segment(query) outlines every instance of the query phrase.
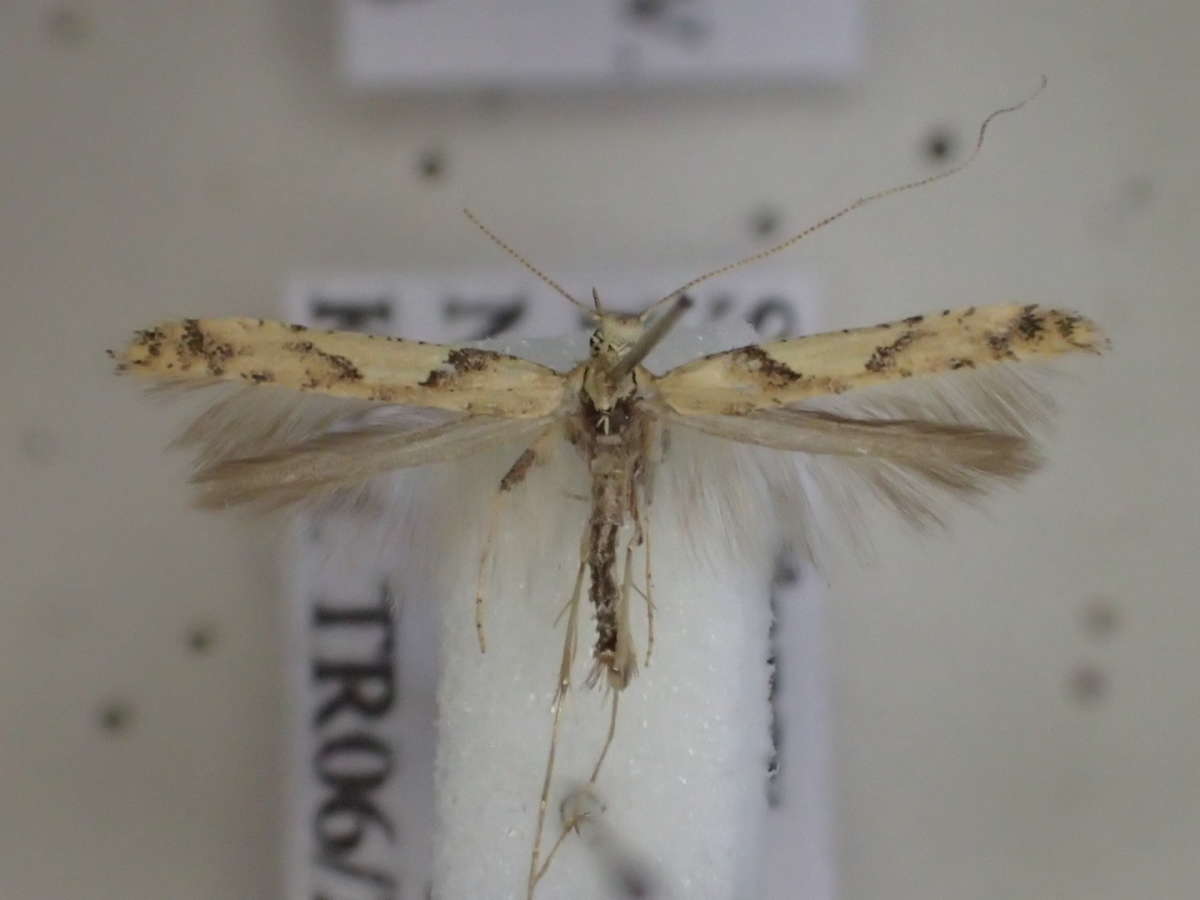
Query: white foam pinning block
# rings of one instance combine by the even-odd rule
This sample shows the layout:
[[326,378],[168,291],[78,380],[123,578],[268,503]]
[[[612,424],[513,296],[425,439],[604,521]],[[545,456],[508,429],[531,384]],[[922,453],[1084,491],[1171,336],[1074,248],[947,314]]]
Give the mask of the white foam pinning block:
[[[688,489],[683,480],[662,478],[649,519],[654,551],[656,641],[652,660],[621,695],[615,738],[595,786],[594,804],[603,810],[577,840],[573,834],[563,845],[535,894],[541,900],[595,900],[638,895],[719,900],[763,896],[769,756],[769,589],[773,545],[761,546],[757,554],[733,550],[717,516],[683,525],[673,511],[689,503],[674,492]],[[539,500],[517,504],[501,552],[541,554],[554,575],[502,584],[488,603],[488,653],[480,658],[468,602],[443,608],[437,793],[441,821],[437,839],[434,882],[443,897],[523,898],[550,734],[551,710],[565,626],[553,624],[571,590],[575,561],[552,556],[576,548],[584,525],[577,509],[565,515],[540,510],[541,498],[554,492],[531,489]],[[562,808],[589,779],[610,724],[607,692],[583,687],[590,667],[591,622],[581,615],[580,649],[560,731],[543,854],[562,831]],[[648,642],[644,613],[634,615],[634,643],[643,650]],[[469,600],[473,584],[467,577],[447,594]]]
[[[289,832],[289,896],[390,897],[488,898],[523,897],[551,721],[550,709],[564,629],[555,619],[570,593],[587,504],[570,495],[581,465],[569,450],[535,474],[539,486],[514,493],[497,546],[498,572],[487,606],[488,653],[479,655],[471,607],[483,520],[496,484],[521,447],[499,447],[480,458],[403,473],[384,502],[404,511],[402,526],[328,520],[304,528],[293,564],[295,732]],[[786,884],[782,896],[827,900],[830,881],[824,678],[820,654],[793,654],[787,643],[795,629],[819,631],[819,607],[810,586],[776,578],[779,535],[766,515],[741,542],[730,541],[721,505],[703,502],[708,487],[688,477],[722,441],[705,438],[672,446],[679,469],[659,480],[650,520],[655,558],[655,656],[622,696],[616,736],[589,802],[604,810],[565,842],[538,891],[538,898],[637,896],[723,898],[766,895],[767,885]],[[520,274],[481,273],[476,277],[339,276],[297,279],[289,294],[289,318],[327,327],[355,327],[440,341],[478,338],[505,326],[541,335],[576,330],[574,342],[500,339],[502,349],[565,368],[587,354],[577,310]],[[803,272],[761,269],[696,292],[695,320],[647,362],[657,372],[704,353],[756,339],[748,326],[729,324],[748,317],[770,336],[815,329],[818,285]],[[592,636],[584,603],[576,684],[565,708],[543,848],[549,850],[560,831],[560,805],[590,774],[609,722],[604,693],[583,688]],[[682,282],[681,272],[634,275],[601,296],[617,309],[644,306],[646,286]],[[440,647],[435,808],[431,753],[433,643]],[[783,659],[781,704],[770,705],[768,656]],[[789,607],[770,645],[770,594]],[[772,732],[781,736],[775,783],[768,783]],[[768,507],[762,484],[748,486],[744,501]],[[646,620],[634,617],[639,645],[646,646]],[[342,709],[322,715],[341,693]],[[606,283],[582,276],[569,284]],[[431,632],[440,613],[441,639]]]
[[760,82],[804,77],[843,78],[859,70],[863,54],[861,11],[855,0],[611,0],[398,0],[343,0],[341,7],[342,68],[351,84],[376,87],[526,87],[550,89],[573,85]]

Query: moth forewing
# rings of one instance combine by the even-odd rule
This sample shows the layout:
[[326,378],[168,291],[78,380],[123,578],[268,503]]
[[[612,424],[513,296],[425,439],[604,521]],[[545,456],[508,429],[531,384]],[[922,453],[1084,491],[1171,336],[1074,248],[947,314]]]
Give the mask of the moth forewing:
[[930,376],[1005,363],[1047,359],[1078,351],[1099,352],[1106,342],[1093,322],[1074,313],[1031,305],[1001,305],[947,310],[874,326],[776,341],[713,354],[679,367],[657,379],[656,386],[663,401],[680,414],[741,414],[757,409],[795,405],[815,397],[857,390],[913,377]]
[[439,408],[476,415],[531,418],[549,415],[561,405],[565,391],[562,376],[553,370],[521,358],[474,347],[437,344],[351,332],[323,331],[263,319],[228,318],[224,319],[188,319],[164,323],[138,332],[126,347],[114,355],[120,370],[167,382],[228,382],[257,385],[275,385],[293,390],[380,403]]

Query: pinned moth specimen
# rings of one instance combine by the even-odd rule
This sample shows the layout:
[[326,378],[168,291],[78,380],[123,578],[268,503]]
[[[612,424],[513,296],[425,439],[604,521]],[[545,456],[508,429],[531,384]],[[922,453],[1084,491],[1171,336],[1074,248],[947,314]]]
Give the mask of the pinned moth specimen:
[[[668,432],[678,429],[777,450],[843,460],[883,498],[917,520],[929,515],[922,491],[965,496],[1026,476],[1037,464],[1026,423],[1029,389],[1016,370],[1020,364],[1103,350],[1107,343],[1095,324],[1077,313],[1025,304],[944,309],[879,325],[755,344],[705,356],[658,375],[642,363],[690,306],[687,292],[701,282],[777,252],[866,203],[946,177],[966,167],[980,151],[989,122],[1016,106],[995,111],[982,123],[971,158],[952,170],[865,197],[768,250],[695,278],[638,314],[605,310],[594,290],[592,305],[582,304],[471,216],[488,236],[570,302],[582,307],[593,322],[589,356],[566,373],[494,350],[309,328],[251,318],[187,319],[147,327],[114,355],[119,371],[169,386],[236,385],[244,392],[275,391],[299,404],[323,397],[304,438],[289,444],[283,418],[264,421],[251,417],[235,392],[201,416],[184,437],[200,449],[196,475],[199,504],[210,507],[252,504],[271,508],[336,494],[391,471],[470,456],[505,440],[525,444],[497,485],[480,560],[475,610],[480,650],[484,649],[484,575],[505,496],[531,477],[557,445],[580,455],[590,478],[589,507],[567,606],[551,738],[526,886],[530,898],[559,844],[543,856],[542,843],[560,716],[571,683],[584,597],[595,620],[588,685],[603,682],[612,692],[609,732],[590,780],[595,783],[615,730],[619,697],[639,668],[629,619],[640,595],[651,624],[642,664],[648,663],[654,634],[648,511]],[[429,407],[454,414],[450,420],[427,426],[343,425],[365,408]],[[903,382],[910,389],[903,400],[881,390]]]

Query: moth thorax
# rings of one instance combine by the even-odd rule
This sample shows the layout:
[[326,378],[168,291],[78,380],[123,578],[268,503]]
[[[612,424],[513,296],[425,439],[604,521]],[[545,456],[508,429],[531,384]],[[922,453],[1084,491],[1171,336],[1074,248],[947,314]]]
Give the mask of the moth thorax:
[[597,378],[591,384],[589,390],[585,390],[581,398],[582,418],[591,434],[598,435],[619,435],[624,433],[634,417],[634,403],[629,391],[621,392],[613,391],[604,378]]

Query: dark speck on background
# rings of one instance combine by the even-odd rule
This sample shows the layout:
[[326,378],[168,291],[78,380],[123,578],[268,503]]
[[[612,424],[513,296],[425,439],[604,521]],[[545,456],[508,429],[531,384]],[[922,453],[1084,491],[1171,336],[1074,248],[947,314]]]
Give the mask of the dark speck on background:
[[44,28],[48,37],[51,41],[64,46],[74,47],[85,43],[92,33],[92,22],[87,13],[71,6],[53,6],[44,13]]
[[953,158],[956,152],[957,141],[954,135],[947,129],[943,127],[933,127],[925,137],[923,145],[923,153],[927,160],[935,164],[946,162]]
[[133,707],[124,701],[110,701],[102,706],[98,715],[98,726],[104,732],[115,735],[126,731],[130,728],[133,718]]
[[768,238],[778,233],[781,226],[781,216],[777,211],[766,206],[755,211],[750,220],[750,227],[755,236],[762,238]]
[[1111,636],[1117,629],[1119,625],[1119,616],[1116,607],[1109,599],[1102,597],[1095,597],[1088,601],[1081,614],[1081,624],[1086,633],[1093,638],[1103,638]]
[[217,629],[209,623],[197,623],[188,629],[185,636],[185,642],[188,650],[197,655],[203,655],[212,651],[217,643]]
[[418,162],[418,172],[422,179],[429,181],[438,181],[445,177],[447,165],[445,152],[439,148],[431,148],[421,153]]
[[48,465],[54,462],[58,456],[60,443],[57,435],[50,429],[40,426],[35,426],[29,428],[22,433],[19,444],[19,449],[22,456],[31,462],[42,465]]
[[1071,696],[1078,704],[1087,706],[1094,705],[1105,699],[1109,691],[1109,682],[1108,677],[1104,670],[1093,664],[1084,663],[1077,666],[1072,670],[1068,678],[1068,688]]

